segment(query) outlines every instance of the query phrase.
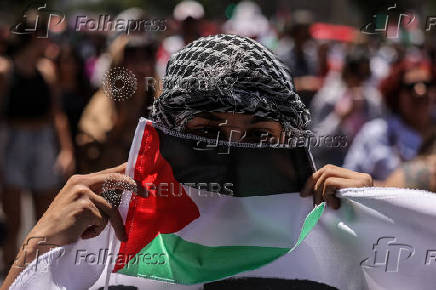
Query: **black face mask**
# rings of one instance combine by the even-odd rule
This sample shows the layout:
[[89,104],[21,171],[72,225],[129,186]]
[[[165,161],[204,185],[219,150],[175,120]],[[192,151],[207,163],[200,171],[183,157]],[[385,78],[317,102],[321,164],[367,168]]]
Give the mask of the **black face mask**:
[[[159,135],[160,143],[159,151],[162,155],[171,165],[175,179],[179,182],[195,188],[204,189],[210,192],[239,196],[267,195],[285,193],[300,192],[307,180],[314,171],[312,159],[308,149],[304,147],[274,147],[248,143],[233,143],[208,139],[192,135],[169,131],[163,128],[155,127]],[[232,186],[225,186],[231,184]]]

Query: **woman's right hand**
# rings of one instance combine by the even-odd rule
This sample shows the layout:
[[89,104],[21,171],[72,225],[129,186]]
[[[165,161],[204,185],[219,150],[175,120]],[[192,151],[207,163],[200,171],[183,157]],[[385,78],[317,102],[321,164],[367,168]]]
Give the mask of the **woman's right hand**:
[[47,210],[29,234],[27,238],[36,237],[44,237],[48,243],[54,244],[58,246],[62,246],[77,241],[80,237],[85,239],[94,237],[99,235],[106,226],[109,219],[119,240],[124,241],[126,238],[122,219],[117,208],[113,207],[106,199],[101,196],[103,185],[108,182],[113,185],[113,189],[124,190],[122,189],[136,190],[136,184],[134,180],[123,174],[127,165],[125,163],[117,167],[104,170],[100,172],[83,175],[75,175],[70,178],[55,198]]
[[107,189],[114,190],[128,190],[137,191],[137,187],[135,181],[122,173],[125,173],[126,163],[117,167],[86,175],[75,175],[70,178],[58,194],[50,205],[48,209],[27,236],[20,250],[14,263],[10,269],[9,273],[0,288],[1,290],[9,288],[22,270],[38,256],[50,250],[50,248],[41,246],[40,241],[43,241],[45,245],[50,245],[63,246],[76,241],[80,238],[86,239],[98,236],[103,231],[106,226],[108,221],[110,221],[119,240],[125,241],[127,238],[124,228],[122,219],[117,208],[113,206],[104,198],[101,195],[103,187],[110,185]]

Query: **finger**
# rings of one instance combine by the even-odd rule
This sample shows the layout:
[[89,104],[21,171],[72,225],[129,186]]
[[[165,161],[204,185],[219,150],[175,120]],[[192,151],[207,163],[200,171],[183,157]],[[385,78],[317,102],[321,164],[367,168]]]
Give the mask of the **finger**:
[[134,180],[130,177],[126,175],[118,173],[101,173],[103,174],[98,174],[88,179],[87,185],[89,186],[91,190],[97,193],[101,194],[104,185],[104,190],[114,190],[118,189],[125,190],[137,191],[138,186]]
[[316,184],[317,179],[318,180],[322,173],[325,173],[323,172],[327,169],[324,167],[323,167],[319,169],[314,173],[313,174],[312,176]]
[[[317,189],[316,184],[322,174],[324,173],[325,169],[324,167],[312,174],[311,180],[308,180],[309,184],[306,183],[306,186],[311,187],[310,191],[313,196],[313,201],[314,205],[318,205],[322,200],[322,193],[318,192],[317,193],[316,187]],[[310,189],[305,188],[305,190],[309,190]],[[307,193],[306,191],[305,195]]]
[[99,236],[101,232],[105,229],[106,225],[107,225],[108,219],[107,215],[103,213],[102,216],[103,220],[102,220],[101,224],[91,226],[85,230],[85,232],[81,235],[82,239],[88,239],[93,238]]
[[128,190],[134,192],[139,195],[144,197],[148,197],[148,193],[146,189],[141,184],[130,177],[126,175],[117,173],[110,173],[108,174],[100,175],[96,175],[97,179],[94,179],[94,185],[90,185],[90,188],[97,192],[101,194],[102,191],[113,190]]
[[[79,202],[83,202],[84,212],[86,217],[83,221],[89,224],[87,225],[99,225],[103,218],[101,213],[96,206],[88,196],[89,195],[85,194],[79,199]],[[85,193],[84,191],[81,192]]]
[[331,164],[328,164],[319,169],[313,174],[313,179],[314,177],[315,181],[319,179],[322,174],[326,172],[324,171],[331,170],[336,168],[340,168],[336,166]]
[[351,179],[356,178],[356,177],[359,173],[353,171],[349,169],[336,166],[335,165],[327,164],[316,172],[315,171],[314,178],[316,180],[320,178],[324,173],[328,172],[329,174],[333,174],[337,175],[337,177],[347,178]]
[[360,185],[356,183],[362,182],[359,180],[348,179],[335,177],[331,177],[326,180],[326,181],[324,185],[325,189],[325,198],[327,202],[328,200],[328,205],[332,206],[334,208],[339,208],[340,204],[340,200],[336,196],[337,190],[345,188],[350,188],[355,187]]
[[96,226],[91,226],[88,228],[82,233],[81,238],[84,239],[90,239],[99,235],[96,232]]
[[106,227],[109,220],[109,218],[106,214],[102,212],[102,216],[103,218],[101,224],[97,226],[94,226],[95,237],[96,236],[100,235],[100,234]]
[[124,174],[126,170],[127,164],[127,162],[124,163],[119,165],[115,167],[102,170],[101,171],[88,174],[87,175],[87,176],[93,177],[97,175],[104,174],[113,173],[117,173]]
[[346,178],[353,179],[357,179],[359,173],[346,169],[332,165],[327,165],[320,169],[318,173],[317,171],[315,174],[315,179],[317,176],[316,184],[315,182],[314,190],[318,195],[322,195],[323,193],[324,183],[327,178],[332,177],[338,177],[346,179]]
[[115,208],[106,200],[101,196],[98,195],[93,192],[89,193],[91,201],[101,210],[108,216],[112,226],[118,239],[121,241],[125,241],[127,240],[127,236],[125,232],[124,225],[120,214],[117,208]]
[[339,189],[341,183],[342,183],[348,179],[339,178],[335,177],[331,177],[326,179],[324,183],[323,194],[323,198],[326,202],[328,206],[334,209],[338,209],[340,206],[340,200],[336,195],[337,189]]
[[125,162],[115,167],[106,169],[99,172],[97,173],[105,173],[103,174],[110,173],[119,173],[124,174],[126,170],[127,164],[127,162]]
[[313,177],[313,173],[312,176],[310,176],[306,182],[306,183],[301,192],[300,191],[300,196],[305,197],[313,195],[313,188],[315,184],[315,179]]
[[327,170],[323,169],[322,173],[315,182],[314,189],[313,187],[315,204],[319,204],[322,200],[323,202],[323,184],[326,178],[326,174]]
[[[313,199],[314,205],[316,205],[320,204],[323,200],[322,191],[317,190],[316,186],[315,184],[312,188]],[[316,182],[315,178],[313,182],[316,183]]]
[[324,183],[327,178],[332,176],[339,175],[340,175],[340,168],[333,165],[328,164],[323,167],[313,174],[315,184],[313,188],[314,196],[314,203],[317,204],[321,203],[324,199],[323,194]]
[[83,175],[79,174],[76,174],[70,177],[67,183],[73,185],[78,184],[85,184],[89,186],[92,182],[96,176],[99,176],[103,174],[120,174],[124,175],[127,166],[127,162],[124,163],[116,167],[106,169],[99,172],[92,173]]
[[86,228],[80,237],[85,238],[90,238],[94,236],[90,235],[93,233],[95,228],[101,227],[105,225],[106,220],[107,220],[102,213],[89,198],[87,194],[78,201],[84,203],[84,213],[83,218],[81,221],[85,224]]
[[314,198],[314,204],[316,205],[320,204],[323,200],[323,198],[322,193],[320,193],[316,191],[314,191],[314,195],[313,200]]
[[93,197],[97,195],[90,190],[89,189],[87,190],[86,194],[91,202],[93,203],[94,207],[93,207],[95,216],[96,215],[98,215],[97,219],[97,223],[87,228],[82,235],[82,239],[89,239],[100,235],[100,234],[105,228],[109,219],[107,214],[99,208],[98,207]]
[[[127,238],[126,236],[122,219],[117,209],[115,208],[105,199],[102,196],[98,195],[90,189],[86,188],[87,189],[81,189],[81,193],[87,196],[85,197],[90,200],[97,209],[103,211],[103,216],[106,215],[110,220],[115,232],[117,236],[121,241],[125,241]],[[107,218],[102,220],[101,220],[98,226],[103,226],[103,230],[107,222]],[[93,234],[95,233],[90,233]]]

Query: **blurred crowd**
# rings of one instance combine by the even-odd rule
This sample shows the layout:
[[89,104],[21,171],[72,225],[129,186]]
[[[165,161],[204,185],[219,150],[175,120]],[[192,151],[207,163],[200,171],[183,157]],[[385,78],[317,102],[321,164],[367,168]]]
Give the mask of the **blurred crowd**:
[[[253,2],[242,2],[232,8],[231,17],[215,20],[205,19],[203,5],[193,1],[183,1],[174,8],[173,15],[165,20],[163,29],[152,31],[124,32],[83,30],[75,31],[75,23],[64,21],[49,32],[49,38],[38,38],[31,34],[12,34],[8,25],[0,28],[0,181],[3,211],[7,229],[0,227],[0,236],[3,240],[3,264],[6,270],[16,255],[17,237],[21,222],[21,198],[24,191],[30,191],[37,219],[42,215],[61,186],[71,174],[92,172],[120,164],[127,160],[130,145],[138,119],[150,115],[153,99],[159,96],[167,62],[171,54],[199,37],[219,33],[237,34],[254,38],[275,52],[289,68],[296,88],[311,113],[314,137],[310,142],[317,168],[331,164],[371,174],[379,186],[390,186],[414,188],[436,191],[436,96],[436,49],[424,38],[419,41],[412,41],[413,37],[392,39],[381,36],[366,36],[354,27],[316,22],[310,11],[298,10],[269,20]],[[102,85],[106,72],[115,67],[126,67],[136,76],[137,86],[131,98],[116,101],[106,95]],[[131,8],[114,17],[122,19],[151,19],[151,15],[138,8]],[[400,31],[412,35],[415,31]],[[146,79],[153,78],[152,86]]]

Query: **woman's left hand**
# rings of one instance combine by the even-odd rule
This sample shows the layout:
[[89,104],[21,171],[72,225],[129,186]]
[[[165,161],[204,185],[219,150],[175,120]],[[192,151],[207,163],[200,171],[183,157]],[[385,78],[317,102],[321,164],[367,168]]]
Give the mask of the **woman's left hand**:
[[301,193],[302,197],[314,195],[314,204],[318,204],[325,200],[328,206],[334,209],[338,209],[340,206],[340,200],[336,196],[336,191],[343,188],[368,187],[374,186],[372,178],[369,174],[355,172],[351,170],[335,166],[329,164],[318,170],[310,177]]

